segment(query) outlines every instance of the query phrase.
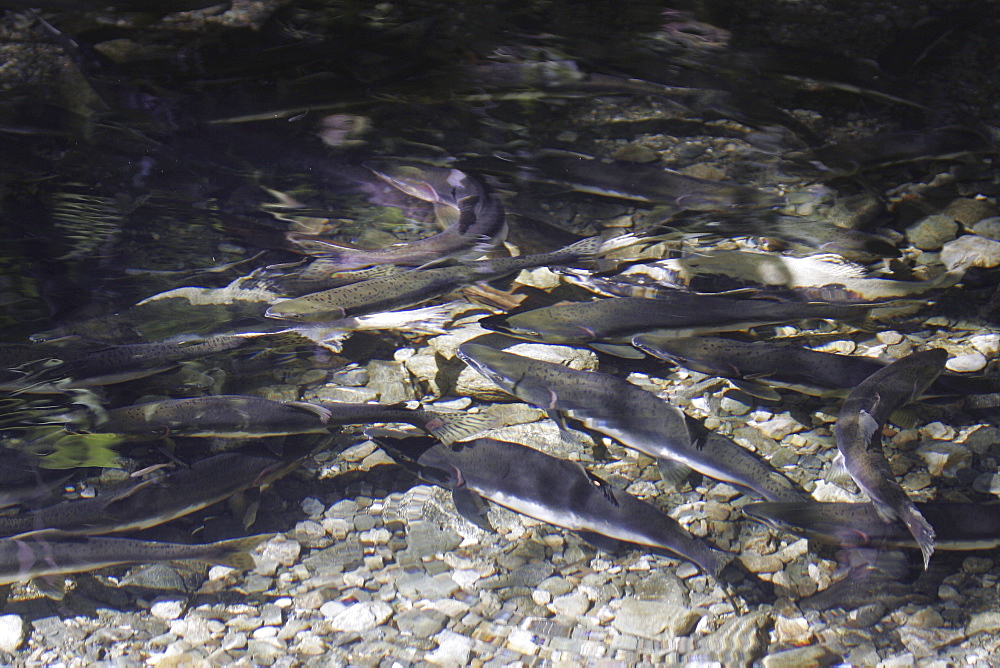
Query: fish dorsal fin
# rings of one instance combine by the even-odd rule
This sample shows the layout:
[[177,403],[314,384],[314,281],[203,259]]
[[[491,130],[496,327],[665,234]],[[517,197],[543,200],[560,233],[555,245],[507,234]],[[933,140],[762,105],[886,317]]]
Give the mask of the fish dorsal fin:
[[314,404],[308,402],[294,401],[282,402],[288,406],[300,409],[313,414],[317,416],[323,424],[328,423],[332,414],[330,409]]
[[488,519],[488,503],[478,494],[467,487],[459,487],[452,490],[452,496],[456,509],[460,515],[471,523],[485,531],[492,532],[496,531]]

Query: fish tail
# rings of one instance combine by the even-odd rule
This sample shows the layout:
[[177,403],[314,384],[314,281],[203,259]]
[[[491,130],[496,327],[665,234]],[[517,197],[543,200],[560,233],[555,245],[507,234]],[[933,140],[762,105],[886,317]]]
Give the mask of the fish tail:
[[261,534],[252,536],[216,542],[211,545],[215,548],[209,560],[243,571],[249,570],[255,566],[255,562],[250,552],[260,544],[272,538],[275,534]]
[[934,529],[911,502],[900,514],[903,521],[916,541],[920,549],[923,557],[925,571],[928,567],[929,561],[935,549],[935,543],[936,533]]
[[473,414],[465,413],[451,413],[445,414],[433,413],[431,419],[423,427],[426,431],[446,445],[450,444],[491,428],[496,422],[495,417],[482,413]]

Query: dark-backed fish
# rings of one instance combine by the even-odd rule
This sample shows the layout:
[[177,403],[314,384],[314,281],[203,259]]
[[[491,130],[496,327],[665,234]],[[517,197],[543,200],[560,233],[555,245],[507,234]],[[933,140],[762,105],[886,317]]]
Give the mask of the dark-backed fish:
[[473,343],[460,345],[457,354],[462,360],[506,391],[550,413],[556,420],[565,415],[580,421],[587,427],[611,437],[628,447],[657,458],[681,463],[712,478],[728,482],[753,491],[770,500],[798,500],[803,496],[794,484],[746,449],[716,433],[698,434],[699,429],[690,427],[684,413],[655,395],[619,377],[603,373],[574,370],[561,365],[527,358]]
[[553,252],[524,256],[483,260],[456,266],[415,270],[381,277],[276,303],[266,310],[265,315],[273,318],[312,322],[332,321],[346,317],[394,310],[417,304],[447,294],[465,286],[501,278],[529,268],[571,262],[592,256],[599,252],[604,244],[599,237],[590,237]]
[[943,370],[949,354],[943,349],[935,348],[913,353],[878,370],[855,388],[844,403],[839,413],[834,429],[837,445],[848,472],[861,489],[869,496],[875,509],[885,522],[902,519],[920,547],[926,568],[934,549],[935,531],[919,511],[896,480],[882,448],[881,429],[893,411],[915,400],[926,391]]
[[741,330],[756,326],[808,319],[850,319],[866,316],[868,309],[859,305],[766,301],[697,294],[680,291],[664,291],[661,298],[627,297],[561,304],[509,315],[490,317],[481,321],[482,326],[523,338],[551,343],[579,344],[600,341],[626,342],[635,334],[657,330],[676,336],[686,336],[707,332]]
[[256,456],[241,452],[219,454],[197,461],[189,467],[182,467],[161,476],[132,484],[122,489],[93,497],[64,502],[24,513],[0,517],[0,535],[8,536],[46,529],[59,529],[74,535],[96,535],[146,529],[197,511],[251,488],[264,488],[299,465],[303,457],[276,458]]
[[184,342],[167,342],[85,347],[77,348],[67,352],[61,364],[55,364],[12,382],[0,385],[0,389],[29,393],[60,393],[75,389],[103,386],[142,378],[173,369],[184,361],[234,349],[246,343],[246,339],[235,336],[217,336],[196,341]]
[[[852,389],[889,363],[876,358],[846,355],[817,351],[796,345],[761,341],[747,342],[715,337],[675,337],[653,333],[635,335],[631,341],[635,347],[654,356],[698,372],[730,379],[762,382],[771,386],[793,390],[815,396],[827,396]],[[942,374],[928,389],[928,394],[941,395],[987,394],[1000,391],[1000,383],[989,378]]]
[[420,476],[426,480],[452,490],[459,508],[475,505],[461,496],[478,496],[538,520],[587,535],[591,534],[663,550],[693,562],[715,579],[733,557],[695,537],[665,513],[654,506],[611,486],[590,472],[580,463],[560,459],[523,445],[489,439],[479,439],[450,446],[435,445],[419,456]]
[[[786,531],[824,543],[844,547],[921,548],[906,526],[898,520],[887,524],[870,503],[851,503],[802,501],[798,502],[768,502],[747,504],[740,509],[749,517],[777,529]],[[994,503],[928,502],[915,504],[916,509],[929,523],[936,534],[934,544],[936,550],[957,551],[994,549],[1000,546],[1000,504]]]
[[445,440],[453,440],[487,428],[486,416],[463,414],[445,414],[393,405],[324,402],[320,403],[296,402],[280,402],[248,395],[211,395],[200,397],[166,400],[113,409],[100,416],[88,429],[93,432],[161,436],[247,438],[324,432],[334,426],[380,422],[399,422],[411,424]]
[[186,560],[196,560],[225,565],[244,570],[254,567],[254,562],[249,552],[272,535],[259,535],[204,544],[188,544],[155,542],[133,539],[69,535],[55,530],[46,530],[0,539],[0,585],[23,581],[44,576],[80,573],[115,565]]

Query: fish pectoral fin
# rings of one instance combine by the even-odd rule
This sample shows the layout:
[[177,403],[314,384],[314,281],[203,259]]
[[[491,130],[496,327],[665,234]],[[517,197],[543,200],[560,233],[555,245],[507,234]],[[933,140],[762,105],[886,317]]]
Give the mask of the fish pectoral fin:
[[645,353],[630,345],[591,342],[587,345],[596,351],[608,354],[614,356],[627,359],[643,359],[646,357]]
[[488,532],[497,532],[488,519],[488,503],[480,495],[466,487],[461,487],[452,490],[452,495],[455,506],[460,515],[474,525]]
[[582,471],[595,487],[597,487],[602,493],[613,505],[617,507],[620,505],[614,494],[613,487],[603,479],[591,472],[581,463],[579,465]]
[[227,504],[234,517],[238,518],[245,529],[250,527],[255,523],[260,504],[261,488],[249,488],[232,496],[227,499]]
[[656,463],[661,478],[671,491],[678,489],[684,481],[691,473],[692,469],[688,466],[679,461],[662,458],[658,458]]
[[447,446],[455,442],[491,428],[496,424],[496,417],[483,413],[474,414],[462,413],[438,414],[433,423],[428,425],[427,431]]
[[880,428],[879,422],[870,414],[866,411],[860,410],[858,418],[859,427],[865,443],[870,443]]
[[51,575],[34,578],[30,581],[41,594],[50,599],[57,601],[62,601],[66,593],[65,577],[57,575]]
[[597,549],[613,554],[621,552],[623,547],[623,542],[616,539],[605,535],[590,531],[576,531],[577,535],[583,540]]
[[548,408],[546,411],[547,416],[555,422],[559,429],[564,439],[568,440],[572,440],[572,436],[570,434],[571,430],[568,425],[565,414],[561,411],[553,408]]
[[734,387],[753,397],[767,401],[780,401],[781,395],[771,387],[759,382],[749,379],[736,379],[730,378],[729,381]]

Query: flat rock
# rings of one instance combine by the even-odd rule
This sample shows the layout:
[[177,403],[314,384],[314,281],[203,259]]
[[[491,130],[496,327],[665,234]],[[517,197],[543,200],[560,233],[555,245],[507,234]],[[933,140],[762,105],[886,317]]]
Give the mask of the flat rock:
[[436,649],[426,654],[424,658],[428,663],[445,666],[464,666],[468,664],[473,642],[472,638],[447,630],[443,630],[435,638],[438,644]]
[[409,374],[401,362],[381,360],[372,360],[367,367],[369,381],[366,387],[375,393],[381,404],[393,404],[418,398],[411,384]]
[[1000,240],[1000,216],[994,216],[977,221],[972,227],[972,230],[975,234],[988,239],[995,240]]
[[329,622],[331,629],[336,631],[353,632],[361,632],[373,629],[387,621],[393,615],[393,608],[386,603],[379,601],[372,601],[354,604],[349,606],[335,615]]
[[676,637],[690,634],[701,615],[695,610],[679,605],[671,601],[625,599],[612,622],[613,626],[622,633],[652,639],[662,639],[664,635]]
[[940,260],[950,271],[963,267],[969,267],[992,268],[1000,265],[1000,242],[985,238],[974,234],[961,236],[944,244],[940,253]]
[[959,225],[950,215],[940,214],[933,214],[922,219],[913,224],[906,229],[907,238],[913,246],[922,250],[939,250],[946,241],[953,240],[959,229]]
[[770,613],[763,611],[728,619],[716,630],[700,640],[697,645],[700,654],[705,655],[709,660],[720,662],[724,665],[750,664],[761,658],[766,651],[769,641],[768,637],[771,624]]
[[801,668],[830,666],[840,661],[841,657],[822,645],[812,645],[775,653],[765,657],[762,662],[763,668]]
[[579,591],[555,597],[547,606],[549,609],[558,614],[574,619],[586,613],[590,606],[590,602],[586,595],[580,591]]
[[981,632],[995,632],[1000,631],[1000,612],[996,611],[983,611],[985,612],[976,613],[971,616],[965,630],[968,637]]
[[952,357],[946,362],[946,369],[955,372],[963,373],[964,372],[974,372],[982,370],[987,365],[987,359],[981,352],[977,351],[972,352]]
[[150,607],[150,612],[154,617],[164,620],[174,620],[179,618],[184,612],[187,606],[187,602],[186,598],[169,597],[161,597],[154,600]]

